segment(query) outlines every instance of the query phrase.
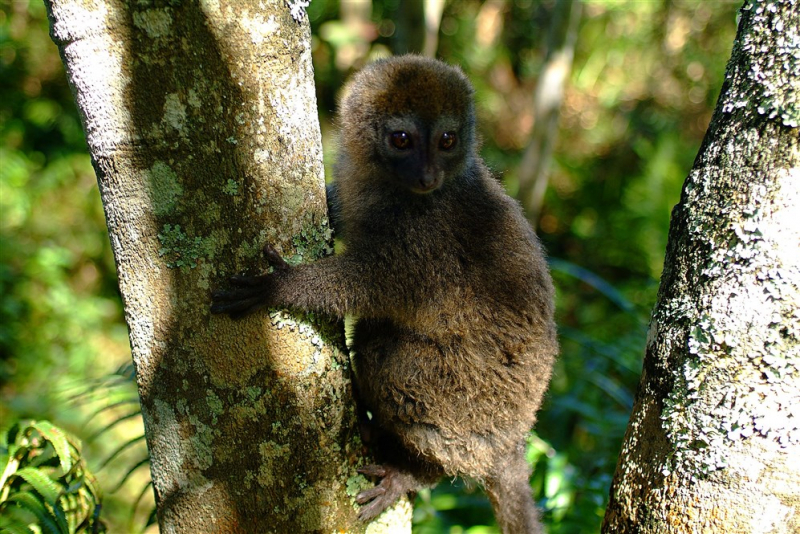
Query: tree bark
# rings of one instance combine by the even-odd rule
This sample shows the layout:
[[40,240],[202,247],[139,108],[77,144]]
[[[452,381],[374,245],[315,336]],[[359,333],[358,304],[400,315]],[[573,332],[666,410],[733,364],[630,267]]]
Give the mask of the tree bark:
[[747,1],[742,9],[737,37],[716,112],[672,218],[664,273],[650,329],[641,382],[612,487],[603,533],[800,533],[800,293],[800,99],[800,4],[795,0]]
[[[365,530],[355,522],[354,495],[369,483],[354,471],[362,450],[356,429],[341,325],[324,318],[274,311],[239,321],[209,314],[210,294],[232,274],[266,268],[260,250],[268,242],[293,261],[310,261],[331,251],[324,192],[321,142],[313,87],[309,25],[300,1],[135,2],[128,0],[47,0],[53,38],[59,48],[80,110],[103,201],[125,309],[144,420],[161,531],[196,533],[300,532]],[[381,519],[385,527],[410,529],[410,505],[405,501]]]

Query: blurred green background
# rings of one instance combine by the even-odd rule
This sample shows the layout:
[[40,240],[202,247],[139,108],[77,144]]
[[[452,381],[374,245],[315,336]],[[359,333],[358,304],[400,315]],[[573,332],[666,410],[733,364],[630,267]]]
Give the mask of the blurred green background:
[[[566,84],[547,190],[535,225],[552,259],[562,351],[548,398],[530,442],[529,458],[537,466],[532,483],[551,533],[598,533],[616,460],[638,380],[650,311],[654,303],[666,244],[670,212],[699,147],[720,89],[735,32],[738,2],[705,0],[595,1],[583,2],[571,71]],[[133,532],[143,529],[153,502],[147,486],[149,478],[132,380],[113,374],[131,358],[100,198],[80,124],[57,50],[49,38],[46,13],[41,1],[0,1],[0,431],[22,416],[51,420],[83,438],[87,460],[107,493],[103,513],[111,532]],[[438,30],[436,56],[462,67],[475,84],[484,157],[513,195],[517,193],[520,162],[534,127],[533,96],[546,57],[548,32],[561,3],[529,0],[446,1]],[[331,120],[341,82],[371,58],[423,48],[423,0],[313,1],[307,10],[312,26],[318,102],[328,171],[336,148]],[[444,482],[434,491],[420,494],[415,511],[415,533],[496,532],[488,505],[477,488]],[[130,504],[143,494],[143,501],[133,513]],[[118,450],[109,466],[100,465]]]

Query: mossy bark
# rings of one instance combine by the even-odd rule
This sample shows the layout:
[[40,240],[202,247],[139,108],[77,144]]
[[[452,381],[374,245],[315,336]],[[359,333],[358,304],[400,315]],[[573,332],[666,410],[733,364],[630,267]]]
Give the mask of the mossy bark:
[[739,28],[719,102],[704,141],[673,214],[664,272],[648,339],[643,374],[612,487],[603,533],[800,533],[800,212],[800,99],[800,5],[797,0],[747,1],[742,9]]
[[[331,251],[325,201],[321,144],[313,86],[309,24],[299,1],[215,1],[47,0],[53,38],[60,49],[82,118],[106,214],[130,335],[162,532],[224,533],[364,531],[356,522],[353,495],[369,482],[354,472],[362,453],[355,422],[341,325],[320,317],[291,315],[282,310],[236,322],[209,313],[210,293],[236,273],[267,268],[260,251],[267,242],[295,261],[310,261]],[[383,522],[409,531],[410,507],[404,501]]]

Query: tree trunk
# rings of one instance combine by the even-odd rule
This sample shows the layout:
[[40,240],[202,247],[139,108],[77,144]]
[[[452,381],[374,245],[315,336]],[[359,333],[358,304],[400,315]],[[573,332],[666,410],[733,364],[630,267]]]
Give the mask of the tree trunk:
[[[53,39],[59,47],[81,113],[107,219],[129,329],[162,532],[223,533],[296,532],[363,530],[355,521],[354,495],[368,482],[354,470],[362,455],[351,400],[348,358],[343,350],[342,326],[321,317],[291,315],[282,310],[236,322],[209,314],[210,293],[234,273],[266,267],[260,252],[265,243],[273,244],[288,258],[308,262],[331,251],[324,192],[321,143],[313,87],[309,25],[300,1],[136,2],[128,0],[47,0]],[[410,506],[404,501],[382,520],[410,531]]]
[[423,0],[405,0],[401,3],[398,3],[396,9],[393,14],[393,20],[396,24],[394,36],[390,42],[393,53],[397,55],[412,53],[421,53],[423,50],[426,36],[425,9]]
[[425,31],[425,35],[424,44],[422,50],[422,55],[433,58],[437,58],[438,42],[440,29],[445,2],[445,0],[427,0],[424,5]]
[[558,132],[558,123],[565,85],[571,72],[578,27],[582,8],[581,2],[577,0],[557,0],[553,8],[552,19],[548,36],[547,55],[535,90],[533,111],[535,121],[531,139],[518,168],[519,191],[518,196],[525,210],[529,220],[534,226],[538,224],[545,193],[548,185],[553,150]]
[[796,0],[746,1],[724,85],[711,125],[673,214],[664,273],[652,321],[639,390],[612,487],[603,533],[800,533],[800,251],[800,143],[797,136],[800,119],[800,6]]

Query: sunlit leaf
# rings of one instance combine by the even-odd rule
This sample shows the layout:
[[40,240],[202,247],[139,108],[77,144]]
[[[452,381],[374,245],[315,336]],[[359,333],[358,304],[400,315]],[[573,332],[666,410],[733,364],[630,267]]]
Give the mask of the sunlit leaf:
[[16,503],[29,511],[35,516],[42,531],[48,534],[67,534],[69,530],[61,530],[54,516],[34,494],[27,492],[19,492],[11,495],[8,500],[9,503]]
[[23,522],[9,519],[7,522],[6,517],[2,517],[0,520],[0,534],[35,534],[33,530],[32,530]]
[[141,442],[145,440],[145,435],[143,434],[123,443],[116,449],[112,453],[109,457],[105,459],[98,469],[98,470],[102,469],[106,466],[123,452],[136,444]]
[[62,475],[70,471],[74,461],[69,441],[63,431],[59,428],[46,421],[38,421],[31,424],[31,427],[37,430],[52,444],[59,459],[62,471]]
[[140,416],[141,413],[138,409],[118,417],[115,419],[113,421],[91,435],[87,440],[91,442],[117,425],[123,422]]
[[133,473],[134,472],[141,467],[148,465],[150,460],[148,455],[147,457],[143,458],[127,470],[123,477],[114,488],[109,491],[109,493],[113,493],[119,490]]
[[22,478],[31,485],[36,492],[49,504],[54,504],[61,494],[62,487],[38,470],[33,468],[24,468],[17,471],[14,475]]

